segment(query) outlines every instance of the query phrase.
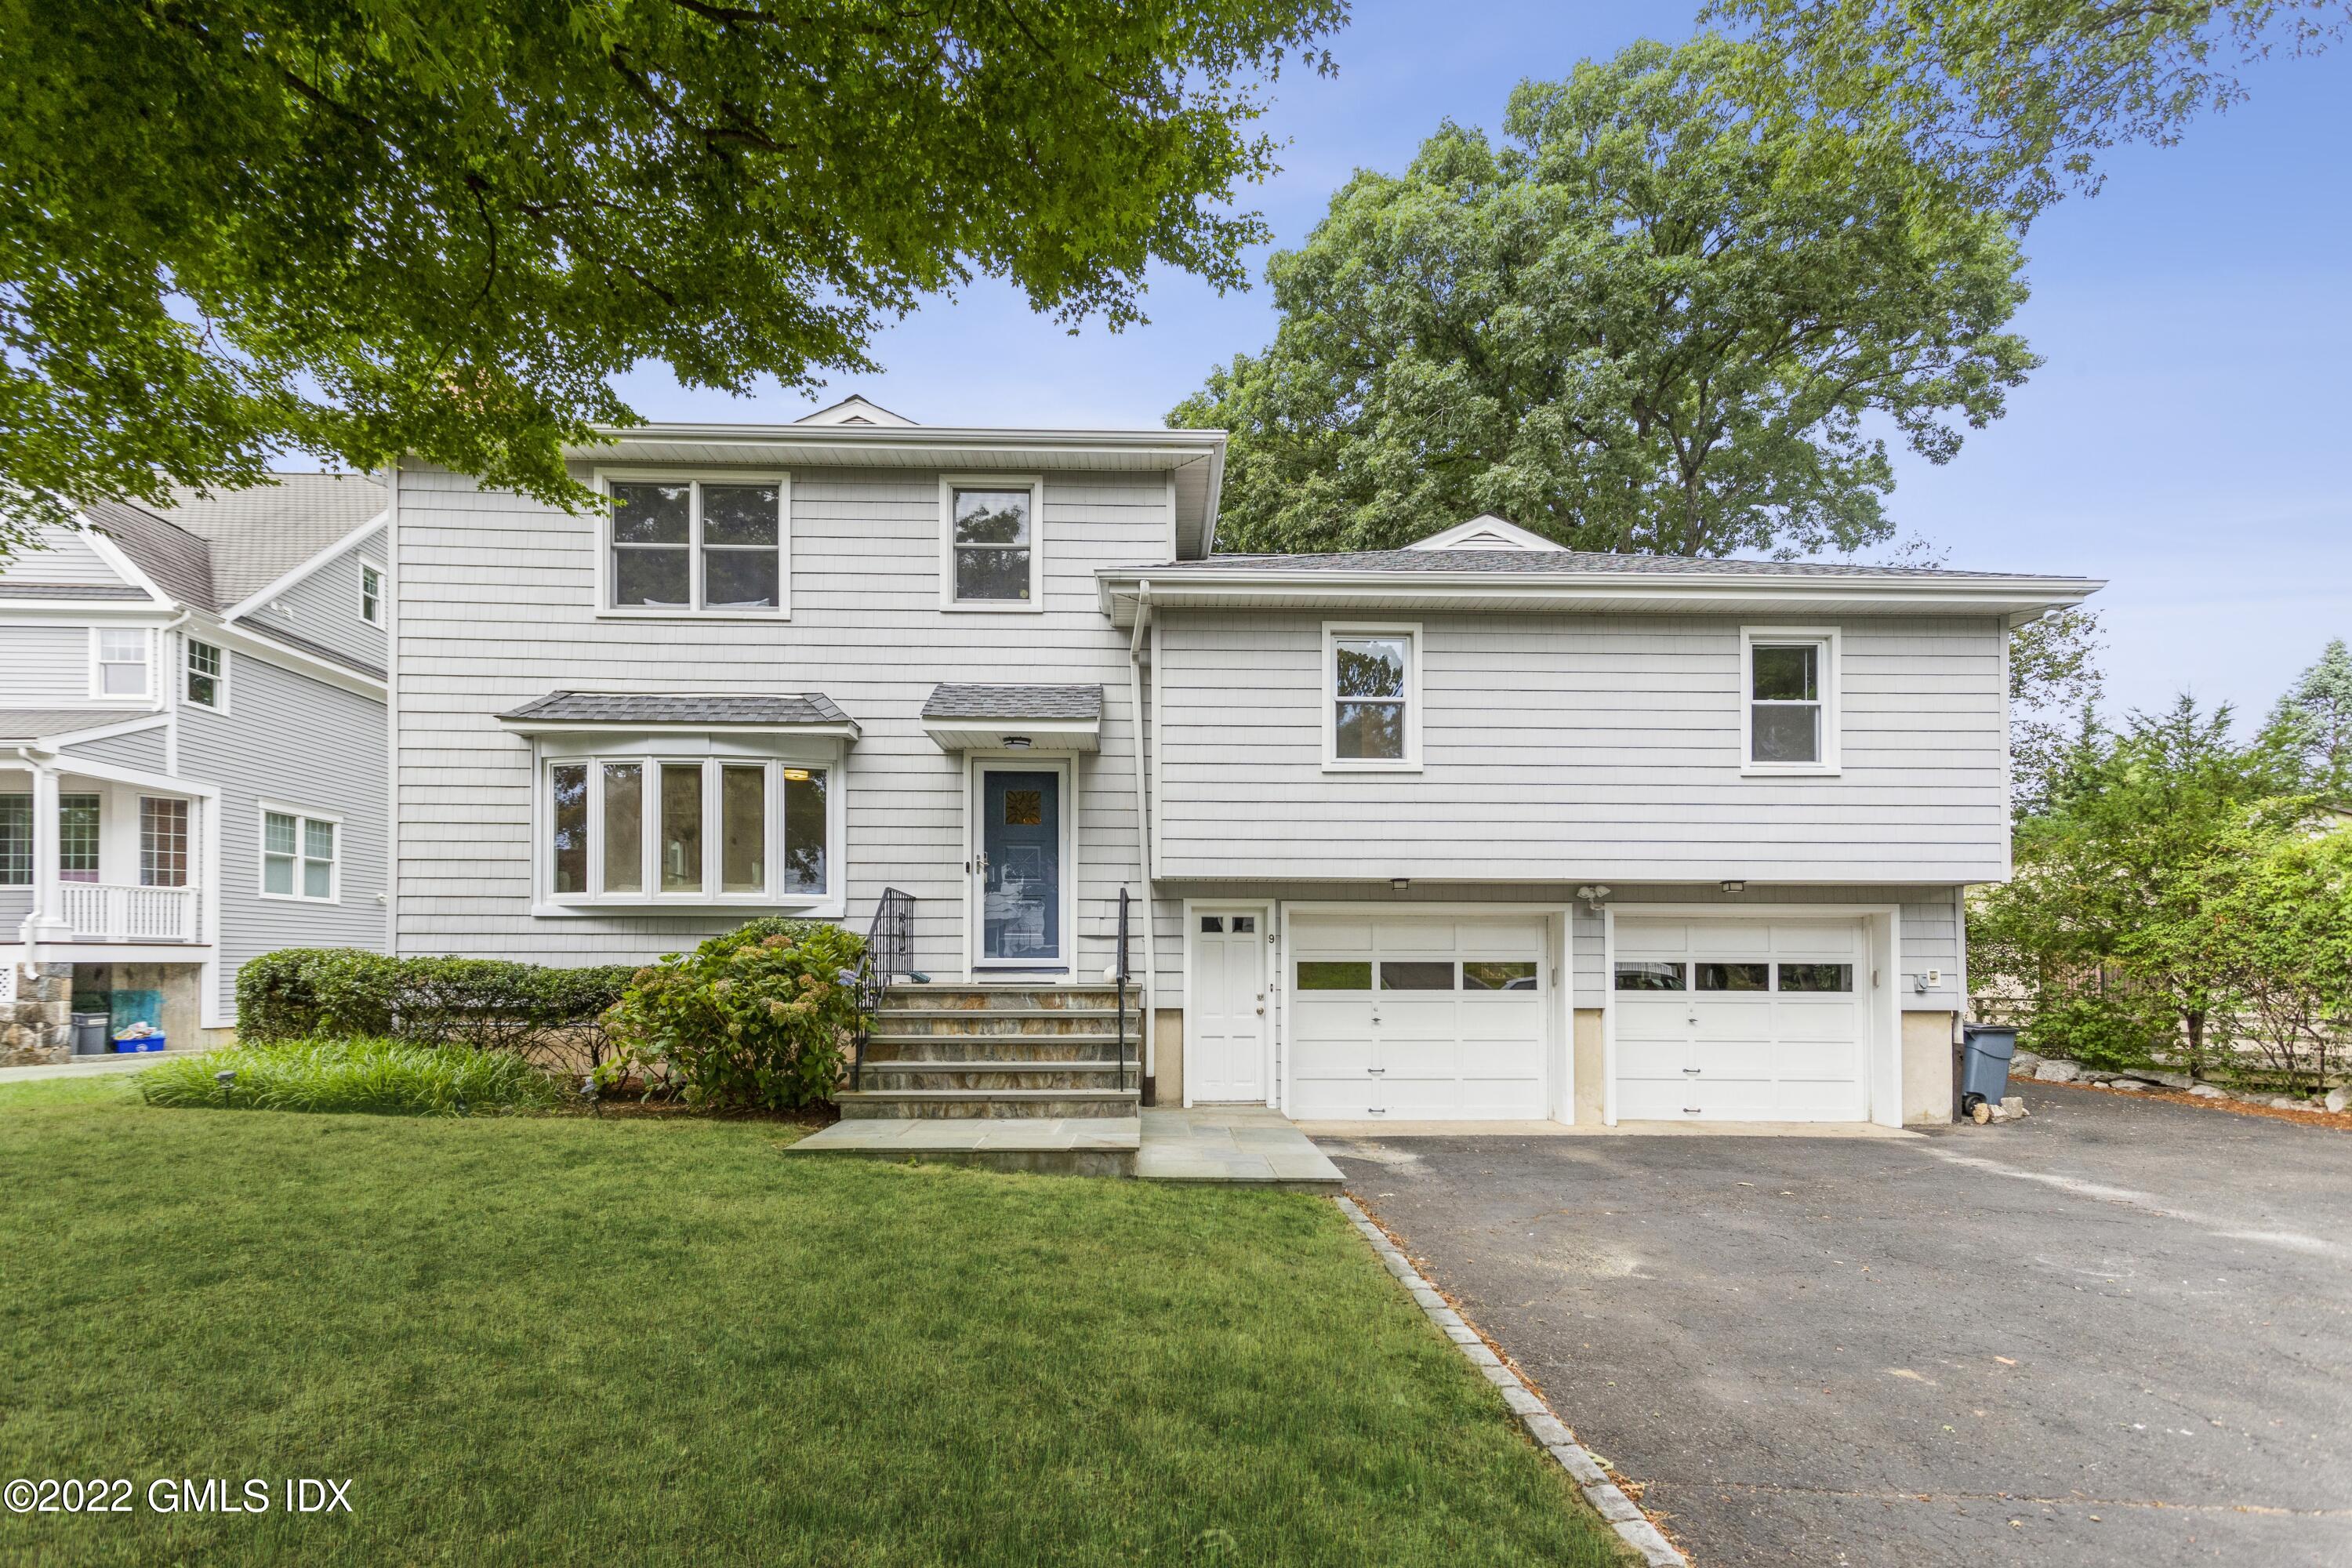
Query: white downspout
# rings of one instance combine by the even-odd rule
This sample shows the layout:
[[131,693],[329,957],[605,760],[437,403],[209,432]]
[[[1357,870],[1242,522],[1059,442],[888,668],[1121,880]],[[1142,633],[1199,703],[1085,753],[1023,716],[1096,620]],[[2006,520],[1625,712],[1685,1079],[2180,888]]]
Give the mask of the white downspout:
[[187,659],[184,645],[175,652],[172,635],[188,622],[194,611],[183,609],[179,616],[161,628],[158,637],[159,657],[163,668],[157,672],[161,685],[158,692],[167,721],[164,733],[164,773],[174,778],[178,777],[178,705],[184,683]]
[[1143,1073],[1148,1078],[1156,1078],[1156,945],[1153,913],[1155,895],[1150,855],[1150,805],[1145,749],[1145,710],[1143,704],[1142,651],[1144,636],[1150,618],[1150,586],[1148,580],[1138,584],[1136,621],[1130,641],[1130,713],[1135,733],[1134,759],[1138,862],[1143,894],[1141,900],[1145,987],[1141,1021],[1143,1039]]

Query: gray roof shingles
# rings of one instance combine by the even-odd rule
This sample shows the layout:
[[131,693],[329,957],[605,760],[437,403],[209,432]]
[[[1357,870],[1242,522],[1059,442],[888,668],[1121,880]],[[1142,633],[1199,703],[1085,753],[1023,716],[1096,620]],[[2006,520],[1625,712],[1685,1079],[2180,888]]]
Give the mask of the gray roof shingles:
[[1155,565],[1146,569],[1155,576],[1255,571],[1319,573],[1489,573],[1500,574],[1738,575],[1915,579],[2015,578],[2024,574],[1958,571],[1934,567],[1883,566],[1818,561],[1772,561],[1529,550],[1401,550],[1291,554],[1214,554],[1202,560]]
[[144,590],[128,584],[0,584],[0,598],[53,600],[107,601],[144,601],[149,598]]
[[186,605],[212,613],[225,607],[215,595],[212,566],[212,551],[206,542],[170,519],[131,503],[100,500],[84,509],[91,522],[116,543],[131,561],[166,594]]
[[921,717],[935,720],[1099,720],[1103,707],[1100,685],[1000,685],[944,683],[935,688],[922,707]]
[[368,475],[349,473],[279,473],[271,476],[275,483],[200,497],[192,490],[177,490],[170,521],[208,544],[213,584],[221,609],[237,605],[383,513],[387,502],[383,488]]
[[821,692],[754,696],[661,693],[602,693],[559,690],[507,711],[500,718],[544,722],[691,724],[696,725],[803,725],[848,723],[844,710]]

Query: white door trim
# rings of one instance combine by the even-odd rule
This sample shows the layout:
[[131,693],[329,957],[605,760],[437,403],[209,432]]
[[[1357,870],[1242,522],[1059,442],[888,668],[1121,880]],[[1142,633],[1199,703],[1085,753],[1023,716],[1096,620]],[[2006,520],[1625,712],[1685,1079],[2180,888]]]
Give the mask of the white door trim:
[[[1549,1000],[1543,1010],[1545,1080],[1543,1101],[1556,1120],[1573,1121],[1573,978],[1570,948],[1573,904],[1544,902],[1414,901],[1375,900],[1279,900],[1276,905],[1279,964],[1269,979],[1269,1001],[1274,1009],[1279,1110],[1291,1113],[1295,1057],[1288,1041],[1293,914],[1413,915],[1442,919],[1516,917],[1543,921]],[[1570,1097],[1565,1116],[1560,1112],[1562,1085]]]
[[1272,900],[1185,899],[1181,901],[1181,928],[1184,934],[1181,1003],[1185,1026],[1182,1031],[1182,1105],[1188,1109],[1194,1104],[1194,1032],[1191,1023],[1197,1016],[1193,1007],[1195,964],[1192,953],[1199,913],[1255,914],[1267,941],[1265,960],[1266,1007],[1261,1031],[1262,1063],[1260,1079],[1265,1089],[1265,1104],[1276,1108],[1283,1099],[1275,1055],[1276,1005],[1276,966],[1285,949],[1277,939],[1273,919],[1276,906]]
[[[1007,751],[965,752],[964,825],[967,867],[964,878],[963,922],[967,973],[976,980],[984,974],[1006,970],[1043,973],[1063,972],[1074,980],[1079,976],[1076,889],[1079,879],[1077,815],[1077,754],[1069,752]],[[1064,952],[1057,966],[982,958],[983,931],[979,900],[980,875],[977,867],[984,828],[982,789],[988,771],[1057,773],[1060,779],[1060,914]]]
[[1866,1093],[1870,1121],[1894,1129],[1901,1126],[1902,1033],[1897,967],[1901,947],[1899,904],[1715,903],[1633,903],[1603,905],[1601,989],[1605,1125],[1617,1126],[1618,1074],[1614,978],[1616,942],[1615,922],[1620,912],[1632,919],[1781,920],[1852,919],[1864,921],[1874,1000],[1866,1011],[1873,1037],[1864,1047],[1869,1068]]

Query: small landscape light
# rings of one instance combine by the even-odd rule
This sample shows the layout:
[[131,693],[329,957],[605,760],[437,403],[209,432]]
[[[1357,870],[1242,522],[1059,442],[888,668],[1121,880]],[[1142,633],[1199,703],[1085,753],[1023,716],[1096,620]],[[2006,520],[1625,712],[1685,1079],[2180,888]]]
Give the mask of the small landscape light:
[[225,1086],[232,1084],[236,1077],[236,1069],[226,1069],[215,1073],[215,1077],[216,1082]]

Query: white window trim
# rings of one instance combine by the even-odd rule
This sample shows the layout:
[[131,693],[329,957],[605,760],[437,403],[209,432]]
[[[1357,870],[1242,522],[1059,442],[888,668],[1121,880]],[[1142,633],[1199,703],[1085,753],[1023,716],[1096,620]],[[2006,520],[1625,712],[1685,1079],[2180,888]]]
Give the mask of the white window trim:
[[[1741,630],[1738,698],[1740,774],[1748,777],[1822,777],[1838,775],[1842,770],[1842,637],[1839,628],[1817,626],[1742,626]],[[1757,645],[1780,646],[1809,642],[1821,646],[1821,759],[1814,763],[1759,763],[1753,758],[1753,653]]]
[[[184,705],[220,714],[227,714],[230,710],[230,650],[223,644],[183,633],[180,666],[181,681],[180,697]],[[210,703],[200,701],[191,695],[190,681],[199,672],[194,671],[192,649],[197,646],[211,647],[218,657],[219,671],[211,677],[215,683],[215,700]]]
[[[383,599],[384,574],[382,565],[363,559],[358,562],[358,590],[361,618],[364,624],[380,627],[383,625]],[[376,576],[376,588],[372,595],[366,584],[371,572]],[[372,597],[375,605],[375,614],[368,614],[368,605]]]
[[[793,498],[790,474],[780,471],[682,472],[677,469],[614,468],[595,470],[591,482],[606,499],[596,518],[595,618],[699,623],[716,620],[775,622],[790,620],[793,555]],[[615,482],[685,484],[692,486],[688,542],[689,590],[698,605],[703,593],[702,486],[774,484],[778,489],[778,605],[772,610],[726,610],[614,605],[613,599],[611,485]]]
[[[780,754],[775,749],[728,750],[672,737],[593,739],[583,747],[543,743],[536,748],[532,814],[534,917],[564,917],[622,911],[695,913],[732,912],[838,917],[845,913],[844,763],[836,747],[816,754]],[[692,894],[659,891],[658,767],[663,763],[703,765],[703,887],[717,889],[722,851],[719,811],[723,765],[761,765],[767,770],[765,892],[698,891]],[[783,892],[784,808],[782,769],[801,767],[827,774],[826,889],[815,893]],[[644,768],[641,891],[603,893],[604,839],[601,768],[607,763],[635,763]],[[553,890],[552,770],[561,764],[588,767],[586,892],[559,894]]]
[[[89,629],[88,690],[91,703],[101,706],[152,706],[156,700],[155,637],[152,627],[93,625]],[[102,640],[108,633],[134,633],[141,637],[143,650],[144,689],[136,694],[109,693],[104,690],[103,673],[106,662],[101,658]]]
[[[953,613],[1042,613],[1045,608],[1045,529],[1042,475],[941,474],[940,483],[940,605],[943,611]],[[959,600],[955,595],[953,521],[955,491],[960,489],[1011,490],[1026,490],[1030,498],[1030,592],[1026,600]]]
[[[347,848],[342,818],[338,815],[265,798],[257,804],[256,887],[257,897],[270,901],[338,905],[341,900],[341,878]],[[267,890],[267,817],[274,813],[297,818],[294,893],[277,893]],[[303,867],[309,857],[304,853],[308,823],[331,824],[335,831],[335,857],[330,863],[330,891],[323,900],[301,893]]]
[[[1423,668],[1424,647],[1422,622],[1379,621],[1324,621],[1321,633],[1320,663],[1322,772],[1326,773],[1370,773],[1404,774],[1423,773]],[[1408,643],[1405,690],[1405,755],[1401,761],[1340,758],[1336,752],[1336,644],[1341,637],[1402,637]]]

